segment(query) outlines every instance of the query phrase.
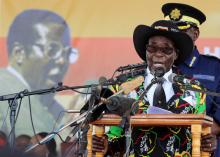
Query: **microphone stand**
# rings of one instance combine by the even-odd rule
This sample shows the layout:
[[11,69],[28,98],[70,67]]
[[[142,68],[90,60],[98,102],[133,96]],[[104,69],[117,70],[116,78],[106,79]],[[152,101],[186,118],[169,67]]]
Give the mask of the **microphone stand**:
[[[95,87],[99,86],[99,84],[95,84],[80,86],[75,86],[71,87],[67,86],[63,86],[62,83],[58,83],[58,85],[57,87],[53,87],[48,89],[42,89],[29,92],[26,88],[24,91],[23,91],[16,93],[5,95],[0,96],[0,101],[5,101],[7,100],[9,104],[10,110],[10,118],[11,130],[9,139],[11,148],[14,148],[15,138],[15,130],[16,116],[16,112],[18,104],[17,100],[20,99],[21,99],[25,96],[37,95],[41,95],[44,94],[57,92],[65,90],[73,90],[83,88],[88,88]],[[113,82],[106,82],[108,83],[104,83],[104,85],[111,85],[115,83]]]
[[10,146],[12,148],[14,148],[15,140],[15,129],[16,117],[15,119],[16,115],[16,112],[18,104],[16,97],[14,100],[12,100],[8,101],[10,108],[10,117],[11,131],[9,136]]
[[93,111],[97,108],[98,108],[99,105],[94,106],[95,104],[96,99],[98,98],[101,92],[101,89],[97,88],[99,87],[95,88],[93,87],[91,91],[91,93],[92,93],[90,98],[89,103],[88,113],[86,118],[82,123],[80,128],[79,126],[79,137],[78,141],[79,143],[79,147],[78,156],[82,156],[83,157],[87,153],[86,151],[87,141],[88,143],[87,137],[87,133],[89,129],[89,125],[88,124],[92,117]]
[[[16,99],[23,98],[25,96],[36,95],[40,95],[44,94],[57,92],[65,90],[74,90],[83,88],[87,88],[96,87],[100,85],[101,84],[94,84],[79,86],[75,86],[71,87],[67,86],[63,86],[62,83],[58,83],[58,86],[57,87],[53,87],[48,89],[42,89],[29,92],[28,90],[25,90],[21,92],[12,94],[4,95],[0,96],[0,101],[11,100],[13,100],[16,96]],[[107,82],[106,84],[105,82],[103,86],[113,85],[116,83],[114,82]]]
[[14,148],[15,140],[15,131],[16,115],[16,111],[18,106],[18,102],[17,101],[18,97],[23,98],[23,94],[25,91],[26,90],[22,91],[16,94],[15,95],[13,98],[14,99],[9,99],[8,102],[10,109],[10,120],[11,130],[9,135],[10,147],[13,148]]
[[128,157],[128,152],[130,148],[131,138],[131,134],[130,117],[131,115],[135,115],[138,108],[138,105],[143,99],[146,94],[152,86],[153,84],[158,83],[158,81],[157,77],[154,77],[154,78],[151,82],[146,88],[139,98],[139,99],[135,101],[132,105],[130,110],[126,111],[124,115],[122,116],[122,120],[120,126],[121,127],[125,129],[126,144],[125,146],[126,150],[125,152],[125,156]]
[[152,86],[153,85],[159,82],[157,78],[158,77],[154,77],[154,78],[151,82],[146,88],[142,94],[140,95],[139,99],[132,104],[131,110],[131,114],[134,115],[135,113],[135,111],[138,107],[138,105],[143,99],[146,94]]
[[[81,114],[75,119],[59,129],[59,130],[48,135],[44,138],[39,141],[39,143],[33,145],[27,149],[26,148],[25,153],[27,153],[38,146],[38,145],[43,144],[44,144],[51,139],[57,134],[66,128],[70,126],[79,125],[81,126],[78,127],[79,131],[82,131],[82,128],[84,128],[88,122],[91,117],[92,114],[94,110],[95,110],[99,107],[101,106],[99,105],[95,105],[97,106],[93,107],[89,110],[85,112],[84,112]],[[79,154],[77,155],[82,155],[85,154],[79,151]],[[77,131],[73,131],[76,133],[77,133]]]
[[48,135],[44,138],[39,141],[39,143],[33,145],[27,149],[25,150],[25,154],[26,153],[37,147],[38,145],[43,144],[44,144],[48,141],[54,137],[54,135],[55,135],[63,130],[68,127],[76,123],[79,124],[83,121],[84,121],[85,118],[89,111],[85,112],[77,117],[77,118],[67,124],[59,129],[59,130]]

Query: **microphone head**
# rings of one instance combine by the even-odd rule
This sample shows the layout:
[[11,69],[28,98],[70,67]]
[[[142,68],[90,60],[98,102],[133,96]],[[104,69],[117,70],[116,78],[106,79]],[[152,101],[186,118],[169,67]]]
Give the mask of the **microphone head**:
[[102,86],[108,81],[106,77],[102,76],[99,78],[99,84]]
[[165,73],[165,69],[162,67],[157,67],[157,68],[153,70],[153,75],[156,77],[163,77],[163,76]]
[[175,83],[175,77],[178,75],[174,73],[173,73],[168,76],[168,80],[172,83]]
[[117,114],[118,115],[123,116],[123,115],[126,111],[131,110],[132,106],[132,105],[135,101],[135,99],[125,97],[121,96],[114,96],[113,98],[112,96],[109,100],[111,101],[111,103],[106,105],[107,109],[108,109],[109,113]]

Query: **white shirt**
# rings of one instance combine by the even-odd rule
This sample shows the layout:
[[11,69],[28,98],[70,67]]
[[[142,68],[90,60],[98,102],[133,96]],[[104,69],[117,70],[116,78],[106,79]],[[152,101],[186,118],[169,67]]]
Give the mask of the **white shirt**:
[[[169,71],[165,73],[163,77],[165,80],[162,86],[163,86],[166,97],[166,102],[169,101],[170,98],[174,95],[174,91],[172,85],[173,84],[169,81],[168,76],[172,74],[172,69],[169,70]],[[147,98],[145,97],[146,100],[150,102],[149,103],[152,107],[153,105],[153,98],[154,92],[156,88],[157,84],[153,84],[147,93]],[[151,82],[151,81],[154,77],[150,72],[149,68],[147,68],[147,74],[145,78],[144,85],[145,90],[146,88]]]
[[24,85],[30,89],[30,87],[22,75],[17,72],[13,67],[9,66],[8,65],[7,69],[10,73],[20,80]]

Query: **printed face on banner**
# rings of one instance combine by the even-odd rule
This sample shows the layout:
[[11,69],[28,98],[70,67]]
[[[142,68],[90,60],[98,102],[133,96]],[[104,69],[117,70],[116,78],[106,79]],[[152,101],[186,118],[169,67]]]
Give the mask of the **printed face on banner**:
[[[62,81],[67,70],[69,65],[69,59],[71,52],[72,48],[68,45],[64,45],[63,41],[62,40],[62,33],[65,28],[61,25],[55,24],[37,24],[33,26],[33,29],[35,33],[33,43],[32,45],[28,45],[28,50],[30,51],[27,59],[29,60],[29,64],[26,65],[30,68],[27,72],[28,73],[32,72],[31,67],[36,70],[35,71],[36,76],[32,76],[33,82],[31,79],[30,81],[34,88],[39,88],[39,86],[46,88],[53,86],[55,86],[58,82],[62,82]],[[38,84],[35,83],[38,82]]]
[[[22,91],[25,89],[32,91],[43,89],[48,89],[52,87],[57,87],[59,82],[62,82],[70,65],[71,64],[76,62],[78,58],[78,53],[75,49],[71,47],[71,37],[70,30],[64,18],[53,12],[47,10],[35,9],[26,10],[17,15],[12,22],[9,29],[7,38],[8,58],[9,69],[2,68],[2,75],[5,74],[6,79],[2,79],[6,82],[2,85],[0,89],[1,90],[8,94]],[[60,116],[60,113],[64,111],[64,106],[54,96],[58,93],[53,92],[38,96],[33,96],[31,101],[35,106],[33,115],[37,128],[41,131],[51,131],[51,129],[54,125],[54,121]],[[17,133],[22,133],[32,129],[30,128],[25,128],[18,121],[17,126],[22,129],[17,129]],[[28,110],[28,107],[26,106],[29,102],[23,100],[24,108]],[[26,122],[25,116],[21,117],[25,119],[19,121]],[[43,115],[39,119],[39,114]],[[43,121],[45,126],[41,126]],[[23,111],[20,113],[24,115]]]

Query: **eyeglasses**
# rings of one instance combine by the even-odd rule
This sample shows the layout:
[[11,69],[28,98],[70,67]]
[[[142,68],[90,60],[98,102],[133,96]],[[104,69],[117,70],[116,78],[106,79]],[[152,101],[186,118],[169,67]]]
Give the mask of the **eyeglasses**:
[[164,54],[168,55],[172,54],[175,49],[171,47],[166,46],[168,47],[161,47],[153,45],[148,45],[147,43],[146,47],[146,51],[150,53],[154,53],[159,51],[163,53]]
[[53,59],[55,60],[61,58],[59,57],[64,57],[68,59],[69,63],[74,63],[78,58],[78,50],[69,46],[64,47],[61,43],[52,41],[54,42],[50,42],[45,45],[39,44],[34,44],[34,49],[38,51],[35,52],[38,52],[38,55],[43,57],[45,54],[49,59]]

